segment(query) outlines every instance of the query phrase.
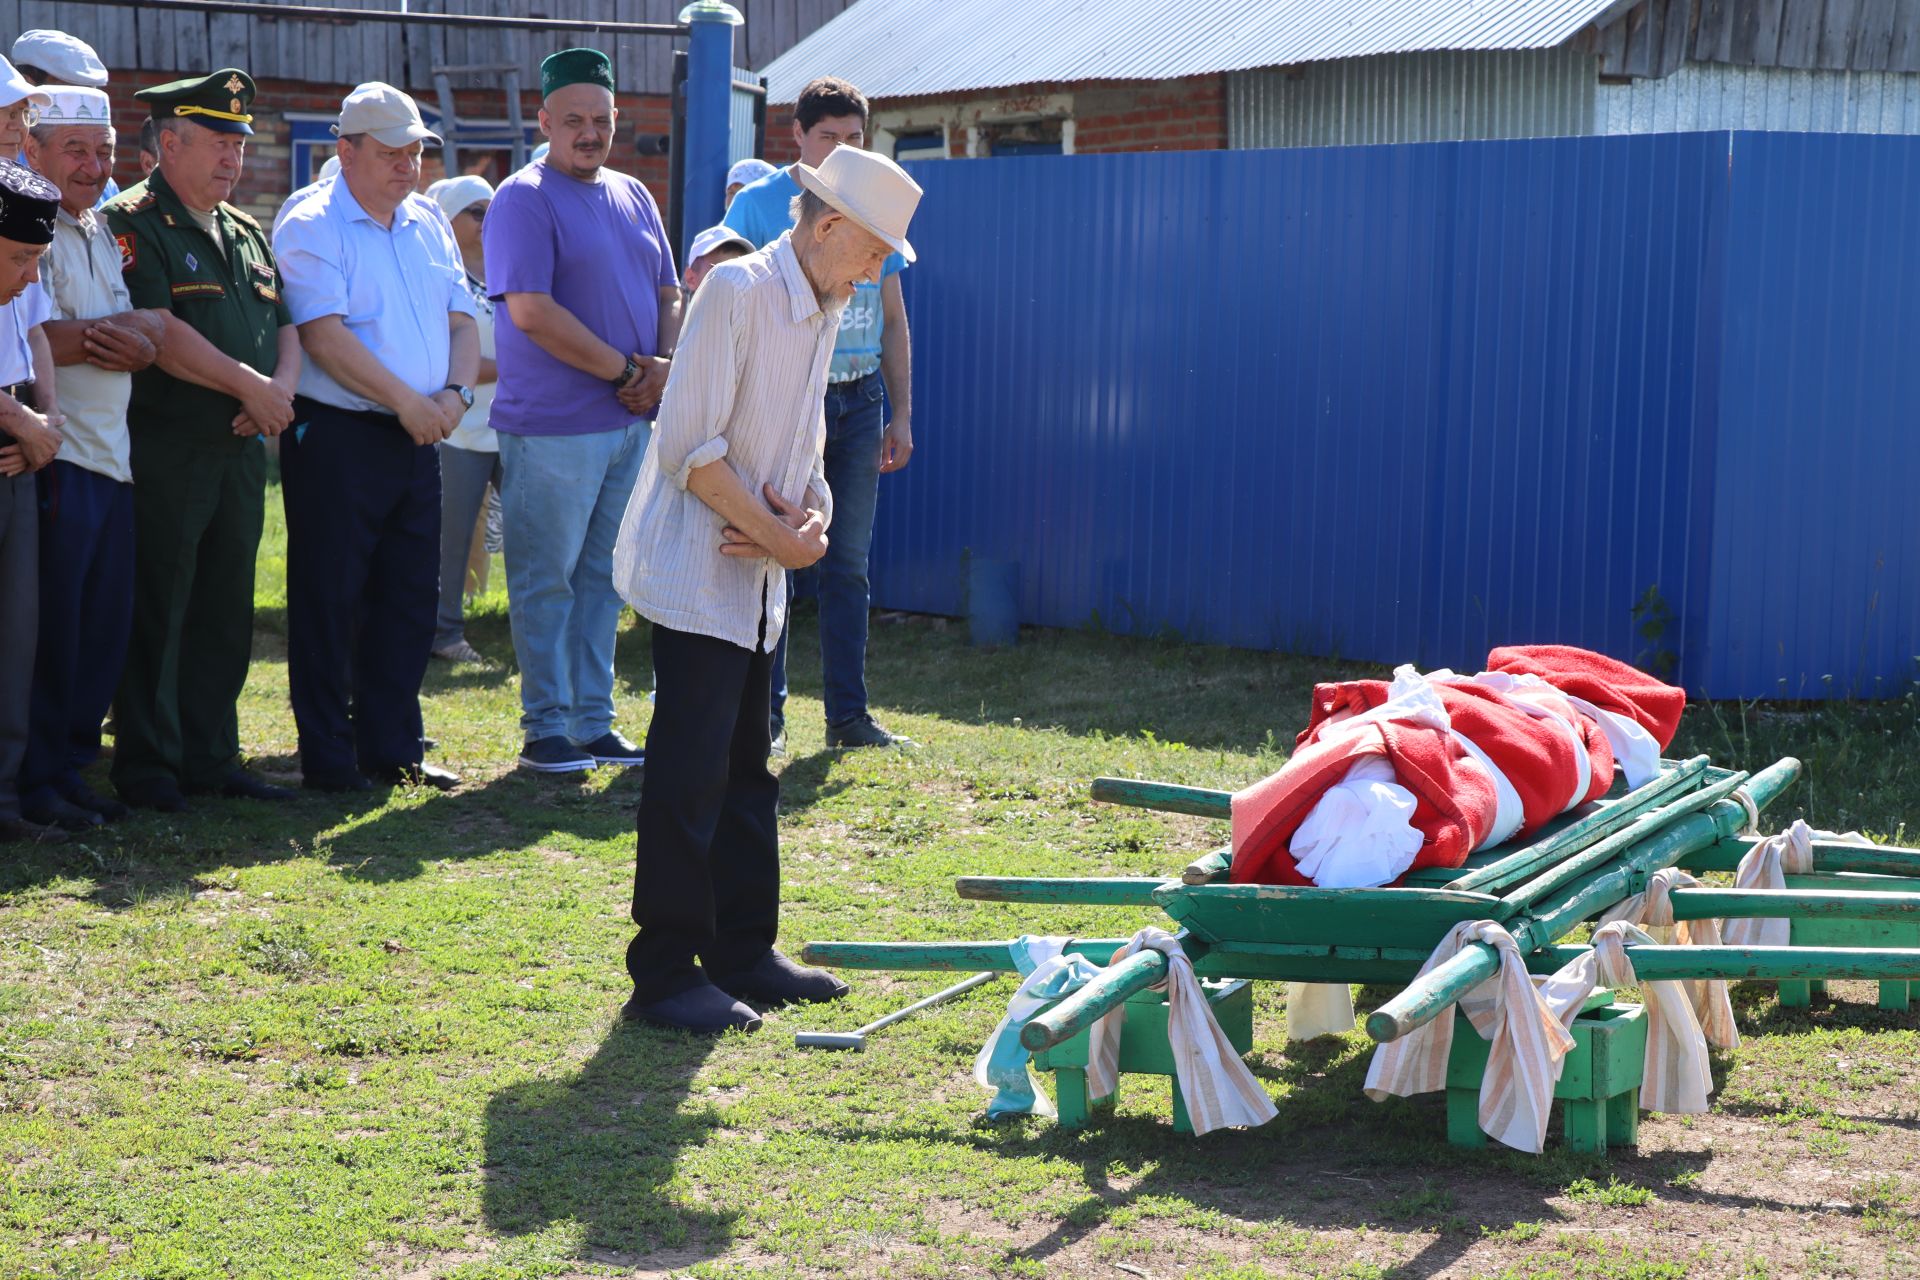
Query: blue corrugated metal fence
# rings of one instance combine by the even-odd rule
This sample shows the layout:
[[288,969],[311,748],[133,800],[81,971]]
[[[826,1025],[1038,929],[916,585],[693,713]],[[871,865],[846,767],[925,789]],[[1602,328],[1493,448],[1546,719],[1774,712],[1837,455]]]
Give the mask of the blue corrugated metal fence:
[[[908,470],[884,481],[872,576],[879,605],[960,613],[964,555],[1020,561],[1023,620],[1370,659],[1474,667],[1494,643],[1558,640],[1643,660],[1667,650],[1690,685],[1714,694],[1822,694],[1821,673],[1867,691],[1905,671],[1919,642],[1915,558],[1898,556],[1899,481],[1876,460],[1911,453],[1917,323],[1919,254],[1904,255],[1903,211],[1920,206],[1920,140],[1718,133],[1271,151],[1012,159],[914,166],[927,194],[912,232],[922,260],[906,277],[915,351],[916,456]],[[1633,610],[1651,589],[1673,616],[1657,638],[1645,634]]]

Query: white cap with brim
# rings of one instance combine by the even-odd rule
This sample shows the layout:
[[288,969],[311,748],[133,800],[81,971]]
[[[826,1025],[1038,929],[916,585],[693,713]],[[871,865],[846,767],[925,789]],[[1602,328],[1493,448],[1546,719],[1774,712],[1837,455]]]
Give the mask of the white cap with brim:
[[40,109],[36,124],[44,126],[59,126],[72,125],[112,127],[112,110],[110,98],[103,90],[95,88],[61,86],[48,89],[50,103]]
[[92,46],[72,35],[58,30],[34,29],[22,33],[11,47],[11,58],[13,63],[37,68],[65,85],[96,88],[106,85],[109,77],[106,67]]
[[4,58],[0,58],[0,108],[9,107],[23,100],[31,100],[42,107],[51,103],[51,95],[45,90],[37,88],[28,83],[11,62]]
[[495,190],[486,179],[478,175],[467,174],[438,180],[428,186],[425,193],[437,202],[442,211],[449,219],[478,203],[492,200]]
[[769,176],[775,172],[775,167],[765,160],[749,157],[736,162],[728,171],[725,185],[729,187],[737,185],[747,185]]
[[756,247],[747,237],[730,227],[719,225],[702,230],[693,240],[689,249],[689,259],[697,259],[727,244],[736,244],[749,253],[754,252]]
[[816,169],[797,162],[792,171],[797,183],[893,248],[910,264],[917,256],[906,238],[907,227],[924,190],[891,159],[870,151],[840,145]]
[[442,146],[442,139],[424,124],[417,105],[409,95],[390,85],[380,82],[369,82],[358,86],[344,99],[338,123],[332,127],[336,135],[344,138],[365,133],[387,147],[403,147],[415,142],[428,142],[435,146]]

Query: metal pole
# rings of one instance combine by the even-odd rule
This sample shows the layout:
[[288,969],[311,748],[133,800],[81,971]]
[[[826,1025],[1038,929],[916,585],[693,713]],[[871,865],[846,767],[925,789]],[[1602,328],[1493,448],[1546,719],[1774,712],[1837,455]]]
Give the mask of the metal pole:
[[683,268],[687,261],[687,248],[695,234],[720,222],[725,210],[724,179],[729,166],[734,28],[744,21],[739,12],[723,0],[698,0],[681,11],[680,19],[689,24],[686,91],[686,153],[682,188],[672,195],[685,212],[681,223],[683,240],[677,247]]
[[93,6],[241,15],[287,21],[359,22],[364,21],[486,28],[519,31],[578,31],[583,29],[618,35],[657,35],[676,36],[688,34],[686,26],[678,24],[598,20],[586,17],[559,19],[372,9],[354,9],[314,5],[268,3],[257,0],[73,0]]

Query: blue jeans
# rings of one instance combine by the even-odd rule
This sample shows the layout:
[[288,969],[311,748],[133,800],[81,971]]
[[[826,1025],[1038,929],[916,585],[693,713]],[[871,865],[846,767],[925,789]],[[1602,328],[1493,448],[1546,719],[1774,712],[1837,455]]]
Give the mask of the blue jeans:
[[621,429],[574,436],[523,436],[500,432],[504,547],[512,634],[521,675],[522,729],[526,741],[562,736],[582,745],[594,741],[612,729],[615,637],[622,604],[612,582],[612,555],[619,527],[651,434],[652,423],[638,420]]
[[464,642],[464,592],[469,558],[476,525],[488,482],[503,484],[499,453],[469,450],[443,443],[439,448],[442,479],[441,541],[438,609],[433,647],[438,651]]
[[[826,723],[841,726],[866,714],[868,703],[864,674],[870,604],[868,562],[875,521],[881,444],[884,430],[882,378],[876,373],[850,382],[829,385],[825,398],[826,435],[824,469],[834,506],[827,553],[817,564],[793,576],[792,595],[802,595],[817,589]],[[787,646],[790,627],[784,627],[775,649],[772,672],[772,716],[783,724],[787,687]]]

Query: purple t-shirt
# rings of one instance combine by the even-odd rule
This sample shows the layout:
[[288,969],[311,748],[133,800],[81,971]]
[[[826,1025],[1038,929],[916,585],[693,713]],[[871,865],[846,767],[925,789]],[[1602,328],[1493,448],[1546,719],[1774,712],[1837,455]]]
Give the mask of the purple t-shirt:
[[[507,293],[545,293],[620,353],[658,354],[658,290],[678,284],[676,270],[658,208],[644,184],[629,176],[602,168],[597,182],[576,181],[543,162],[526,166],[506,179],[495,192],[482,228],[490,297],[499,303]],[[495,311],[498,381],[489,424],[498,431],[532,437],[585,434],[623,428],[634,416],[621,407],[612,384],[553,357],[515,327],[505,304]]]

